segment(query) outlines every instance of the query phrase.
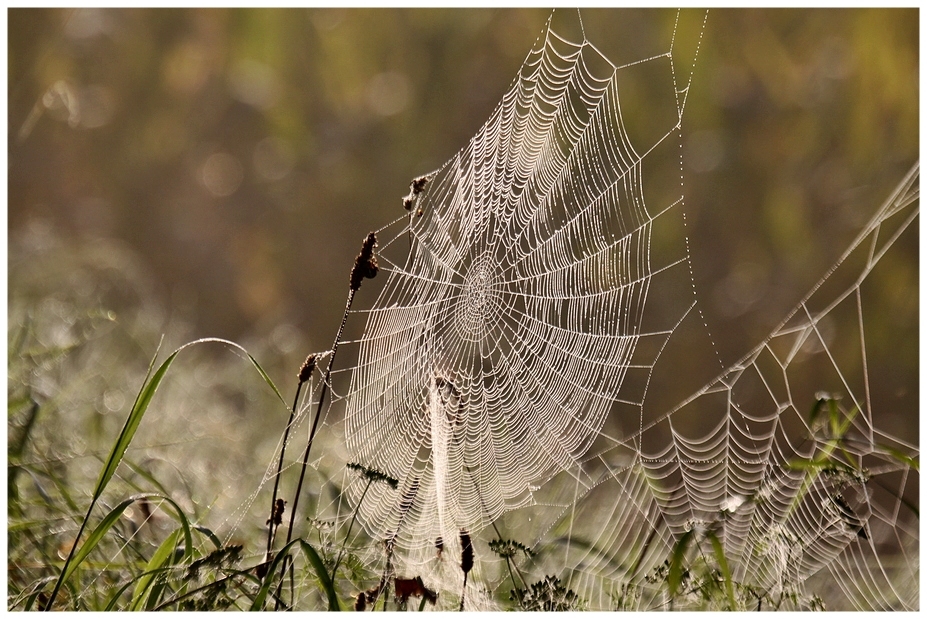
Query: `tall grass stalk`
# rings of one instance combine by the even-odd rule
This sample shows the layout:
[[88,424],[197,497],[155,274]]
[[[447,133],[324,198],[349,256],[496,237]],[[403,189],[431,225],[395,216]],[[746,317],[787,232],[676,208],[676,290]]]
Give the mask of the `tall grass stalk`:
[[298,382],[292,408],[291,407],[288,421],[284,431],[280,454],[274,479],[274,483],[268,522],[268,533],[265,560],[269,562],[276,530],[279,525],[277,511],[277,500],[280,477],[284,462],[285,453],[289,438],[289,434],[295,418],[302,387],[306,382],[310,381],[316,364],[317,354],[310,354],[300,369],[298,376]]
[[[291,542],[297,508],[309,461],[309,457],[316,433],[327,393],[332,370],[338,349],[356,292],[360,287],[363,279],[376,277],[378,269],[377,262],[374,253],[377,243],[375,233],[371,232],[365,239],[361,251],[356,258],[350,275],[349,290],[342,318],[332,346],[330,355],[322,383],[317,407],[301,463],[300,474],[292,504],[286,541],[287,545]],[[290,565],[289,560],[285,558],[281,568],[281,586],[282,576]]]

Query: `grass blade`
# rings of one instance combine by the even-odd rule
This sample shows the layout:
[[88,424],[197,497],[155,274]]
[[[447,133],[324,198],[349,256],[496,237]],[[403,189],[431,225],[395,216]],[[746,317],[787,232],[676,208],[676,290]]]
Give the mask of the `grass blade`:
[[171,354],[161,365],[151,378],[147,380],[137,397],[134,405],[102,471],[94,493],[94,500],[98,499],[116,471],[136,432],[152,399],[164,376],[178,354],[180,349]]
[[149,576],[156,576],[160,574],[165,574],[171,571],[171,566],[167,566],[148,572],[143,572],[122,585],[120,587],[102,610],[105,612],[111,612],[120,610],[117,606],[118,601],[126,591],[140,580]]
[[674,598],[677,594],[683,578],[685,557],[689,544],[693,538],[695,533],[695,529],[690,529],[679,539],[674,547],[672,555],[670,559],[667,580],[670,598]]
[[296,538],[286,545],[278,552],[270,564],[265,578],[257,594],[254,599],[250,610],[259,611],[263,608],[273,580],[272,575],[276,573],[280,565],[291,549],[298,544],[317,574],[321,588],[328,600],[328,610],[333,611],[341,611],[340,605],[334,585],[321,558],[311,545],[300,538]]
[[315,570],[319,579],[321,587],[328,597],[329,607],[329,611],[340,611],[341,609],[333,583],[326,570],[323,562],[313,547],[308,543],[300,539],[301,547],[304,553],[307,557]]
[[62,573],[61,582],[67,581],[77,567],[82,563],[118,520],[128,506],[137,501],[155,498],[164,500],[170,503],[178,512],[185,543],[184,557],[190,556],[193,552],[192,535],[189,524],[178,505],[171,498],[157,494],[141,494],[127,498],[112,509],[89,535],[78,551],[74,554],[70,563]]
[[273,574],[275,574],[279,566],[287,555],[290,549],[301,540],[297,539],[287,544],[279,551],[276,554],[268,567],[267,572],[258,591],[253,600],[250,609],[252,611],[261,611],[264,607],[273,579]]
[[149,590],[154,581],[158,569],[164,567],[165,563],[174,555],[174,550],[182,532],[181,529],[177,529],[165,539],[152,556],[145,568],[145,574],[137,582],[128,610],[132,611],[136,611],[140,609],[145,595]]
[[224,545],[222,543],[212,530],[204,526],[200,525],[193,525],[193,529],[201,534],[206,536],[215,547],[217,549],[221,548]]
[[75,559],[75,551],[95,506],[103,491],[115,472],[136,431],[160,381],[170,364],[176,356],[177,350],[173,353],[152,378],[151,372],[160,350],[160,345],[150,363],[142,389],[138,393],[130,413],[101,473],[94,491],[90,505],[82,521],[77,534],[52,592],[46,605],[46,609],[51,609],[61,587],[73,571],[72,563]]
[[706,536],[711,542],[724,582],[726,592],[730,606],[730,610],[736,610],[737,606],[731,574],[726,558],[723,547],[717,535],[713,531],[709,531]]
[[68,565],[62,572],[59,581],[63,583],[68,579],[99,543],[112,526],[117,522],[127,507],[133,503],[135,499],[126,499],[110,511],[89,535],[86,540],[77,551]]

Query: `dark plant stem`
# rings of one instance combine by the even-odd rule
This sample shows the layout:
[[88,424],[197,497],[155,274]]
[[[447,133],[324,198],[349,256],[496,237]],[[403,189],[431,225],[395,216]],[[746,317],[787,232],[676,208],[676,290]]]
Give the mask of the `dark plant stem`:
[[383,575],[381,578],[381,583],[379,595],[382,596],[383,602],[382,611],[387,611],[387,607],[389,591],[389,580],[391,573],[391,561],[393,546],[393,540],[387,541],[387,555]]
[[331,350],[331,354],[322,385],[318,404],[306,447],[303,456],[300,475],[293,501],[293,505],[291,511],[286,543],[290,543],[295,519],[296,510],[307,468],[310,453],[327,393],[331,372],[355,293],[352,289],[348,296],[342,320]]
[[45,611],[50,611],[60,589],[63,583],[63,578],[67,571],[84,530],[97,501],[95,496],[91,502],[87,513],[83,520],[69,552],[53,590],[49,598],[44,607],[39,609]]
[[[331,354],[326,370],[315,415],[305,450],[302,459],[300,475],[293,499],[286,539],[286,544],[290,544],[295,523],[295,519],[299,499],[301,495],[301,489],[304,482],[306,471],[308,467],[309,457],[318,426],[327,393],[331,372],[356,290],[351,288],[348,296],[342,320],[331,350]],[[283,559],[281,570],[281,588],[283,583],[283,576],[290,565],[290,559],[288,555]]]
[[367,484],[354,511],[343,543],[331,573],[331,579],[334,582],[338,568],[345,552],[345,548],[356,520],[359,509],[372,483],[372,479],[368,479]]
[[466,571],[464,574],[460,605],[459,608],[459,612],[463,612],[464,608],[466,588],[468,578],[468,574]]
[[[512,570],[513,564],[515,570],[518,574],[523,587],[527,587],[527,581],[518,566],[514,561],[510,561],[511,557],[505,557],[507,566],[514,586],[517,590],[518,587]],[[494,520],[490,522],[495,532],[498,540],[504,539]],[[484,506],[484,512],[485,510],[485,504]]]
[[288,441],[288,436],[294,420],[303,382],[299,382],[287,425],[284,432],[279,460],[274,482],[268,526],[268,533],[265,560],[270,560],[274,537],[277,527],[275,523],[274,516],[280,480],[280,476],[283,466],[285,453]]
[[[308,464],[312,445],[315,437],[328,389],[332,369],[354,297],[363,280],[376,277],[378,269],[377,260],[375,256],[376,234],[372,231],[367,236],[352,268],[349,281],[349,291],[342,319],[331,349],[331,355],[327,365],[315,414],[302,460],[300,474],[292,505],[287,533],[286,544],[290,544],[295,523],[295,517]],[[278,589],[282,589],[284,577],[288,569],[292,571],[291,557],[288,555],[283,558],[281,569],[281,578]],[[300,382],[304,379],[303,370],[300,370]],[[275,607],[279,608],[279,599]]]
[[[303,384],[310,381],[315,368],[317,358],[317,354],[310,354],[300,369],[298,375],[298,383],[288,422],[285,429],[274,484],[270,514],[268,521],[268,535],[264,566],[269,565],[276,531],[279,527],[283,511],[282,505],[278,507],[277,500],[280,478],[283,466],[289,433],[294,421],[301,391]],[[275,602],[275,607],[279,608],[280,602],[278,595]],[[283,581],[278,589],[279,594]]]
[[510,557],[505,557],[506,563],[507,568],[510,574],[514,589],[518,589],[518,586],[515,580],[514,573],[513,573],[511,564]]

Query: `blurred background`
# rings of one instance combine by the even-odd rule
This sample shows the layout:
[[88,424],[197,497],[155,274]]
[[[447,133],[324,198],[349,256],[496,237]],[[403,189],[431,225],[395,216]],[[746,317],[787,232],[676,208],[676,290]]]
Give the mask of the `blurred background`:
[[[142,373],[163,334],[167,351],[195,337],[219,336],[243,343],[287,394],[306,353],[329,347],[346,296],[348,273],[365,234],[397,218],[411,178],[437,168],[467,142],[495,107],[548,19],[548,10],[428,9],[224,10],[9,9],[9,306],[11,343],[29,326],[37,346],[68,352],[71,360],[53,370],[48,359],[33,360],[43,372],[15,371],[17,347],[11,348],[11,375],[44,399],[80,402],[90,419],[117,425],[138,387],[120,372]],[[685,114],[683,146],[687,223],[697,295],[723,365],[731,365],[771,331],[824,274],[918,157],[918,10],[711,10],[704,30]],[[895,432],[911,434],[917,425],[918,235],[914,225],[885,258],[878,283],[867,289],[867,345],[873,352],[873,383],[896,411]],[[588,38],[618,63],[665,53],[673,36],[675,10],[591,10],[582,12]],[[219,371],[201,364],[186,394],[226,382],[217,395],[237,421],[254,402]],[[685,11],[677,41],[681,60],[692,61],[704,13]],[[61,386],[78,374],[88,378],[84,395]],[[359,303],[372,303],[379,280],[364,285]],[[243,452],[260,439],[248,436]],[[226,474],[242,475],[231,462]]]
[[[13,10],[9,22],[9,219],[11,268],[17,268],[17,238],[43,230],[80,249],[105,241],[134,256],[162,307],[203,335],[316,338],[332,329],[345,294],[345,278],[363,235],[395,218],[411,177],[438,167],[469,139],[501,97],[548,17],[547,10]],[[721,11],[710,12],[686,116],[687,201],[696,223],[693,255],[706,299],[725,319],[761,305],[757,335],[766,332],[792,304],[789,288],[802,295],[890,188],[916,159],[918,146],[918,30],[916,10]],[[667,47],[675,11],[588,11],[588,36],[607,52],[634,57]]]

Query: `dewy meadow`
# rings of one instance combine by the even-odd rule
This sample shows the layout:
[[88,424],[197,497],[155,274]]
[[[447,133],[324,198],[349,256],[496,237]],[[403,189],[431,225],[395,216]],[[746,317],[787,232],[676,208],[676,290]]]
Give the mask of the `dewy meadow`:
[[372,11],[11,11],[10,190],[8,609],[15,610],[453,610],[918,609],[919,589],[917,11]]

